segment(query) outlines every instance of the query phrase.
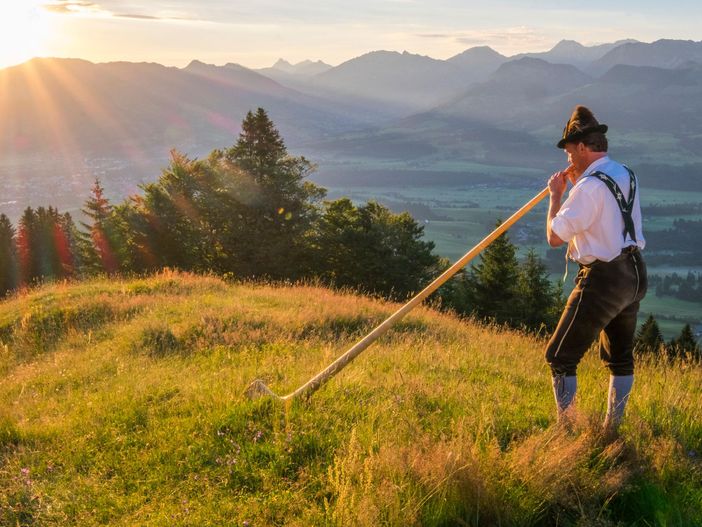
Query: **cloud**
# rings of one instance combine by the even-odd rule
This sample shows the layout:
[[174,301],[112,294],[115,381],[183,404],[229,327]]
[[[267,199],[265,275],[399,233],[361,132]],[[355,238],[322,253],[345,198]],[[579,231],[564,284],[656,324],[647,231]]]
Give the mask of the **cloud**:
[[438,32],[416,33],[417,37],[430,40],[443,40],[468,46],[474,46],[487,45],[511,49],[516,48],[526,48],[530,46],[547,46],[551,43],[549,39],[532,28],[524,26],[516,26],[517,27],[483,29],[470,31],[460,31]]
[[162,18],[157,16],[138,14],[113,14],[114,17],[123,18],[127,18],[143,20],[161,20]]
[[185,16],[167,16],[149,15],[143,14],[117,13],[113,13],[112,16],[118,18],[123,18],[139,20],[149,20],[172,21],[181,21],[202,22],[203,20]]
[[172,14],[123,13],[111,11],[94,2],[82,0],[62,0],[44,4],[41,7],[45,10],[56,14],[67,15],[88,15],[139,20],[152,20],[156,21],[165,20],[192,21],[197,21],[199,20],[191,17]]
[[98,5],[92,2],[84,1],[58,1],[56,2],[48,3],[41,6],[44,10],[54,13],[61,14],[75,14],[88,11],[99,11],[100,9]]

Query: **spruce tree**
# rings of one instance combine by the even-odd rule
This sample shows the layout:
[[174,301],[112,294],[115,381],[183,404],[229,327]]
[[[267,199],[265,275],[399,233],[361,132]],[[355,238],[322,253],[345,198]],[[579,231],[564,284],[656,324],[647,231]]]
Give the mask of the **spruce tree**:
[[241,188],[231,189],[236,193],[246,190],[235,211],[240,224],[234,225],[224,239],[226,245],[242,255],[239,261],[246,264],[238,269],[241,274],[267,276],[274,278],[297,278],[306,264],[310,248],[307,242],[312,226],[318,215],[320,202],[326,191],[305,180],[316,168],[306,158],[290,156],[280,134],[264,109],[258,108],[255,113],[249,111],[242,124],[242,131],[236,144],[224,153],[225,159],[239,170],[230,170],[231,183]]
[[510,241],[506,232],[488,246],[482,253],[478,264],[472,266],[466,277],[466,298],[468,311],[482,319],[513,325],[517,325],[520,318],[520,312],[518,299],[519,291],[518,285],[519,273],[515,247]]
[[89,197],[80,211],[91,221],[81,223],[82,227],[87,231],[79,237],[80,255],[87,272],[91,274],[98,272],[105,272],[111,275],[119,270],[119,264],[114,245],[113,234],[111,227],[111,220],[113,208],[109,201],[104,194],[104,190],[99,179],[96,178]]
[[82,259],[80,253],[79,240],[80,234],[70,213],[65,213],[58,216],[57,223],[57,232],[60,237],[62,246],[60,256],[63,272],[65,277],[75,277],[82,274]]
[[681,333],[678,337],[671,340],[670,345],[670,351],[672,356],[678,357],[691,358],[694,360],[700,360],[702,357],[702,353],[699,345],[692,331],[690,324],[686,324],[681,331]]
[[228,157],[242,164],[243,168],[256,171],[258,176],[263,178],[267,169],[275,168],[287,155],[287,149],[282,138],[265,110],[259,107],[255,113],[249,111],[242,123],[242,129],[237,142],[228,152]]
[[29,285],[38,279],[40,274],[37,251],[37,221],[35,212],[31,207],[27,207],[24,211],[18,223],[17,238],[17,252],[19,268],[19,280],[21,285]]
[[0,297],[15,289],[18,285],[18,275],[17,277],[18,268],[17,255],[15,243],[15,230],[9,218],[4,214],[0,214]]
[[657,322],[651,313],[649,316],[639,329],[635,341],[635,352],[640,353],[649,353],[658,355],[665,351],[665,345],[663,337]]
[[549,279],[547,268],[532,248],[528,253],[519,270],[519,276],[517,284],[517,303],[519,307],[519,318],[517,322],[533,332],[541,329],[552,330],[558,322],[563,303],[560,287],[552,283]]

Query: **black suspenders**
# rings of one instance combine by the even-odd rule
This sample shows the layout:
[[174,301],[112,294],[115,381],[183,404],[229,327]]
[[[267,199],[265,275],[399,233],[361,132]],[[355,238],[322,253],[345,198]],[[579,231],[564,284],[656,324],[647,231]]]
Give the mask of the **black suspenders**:
[[628,234],[633,242],[637,242],[636,238],[634,222],[632,216],[633,207],[637,184],[634,172],[624,165],[630,176],[630,181],[629,198],[625,201],[622,191],[614,180],[606,174],[600,171],[594,172],[588,176],[598,177],[608,188],[616,200],[623,218],[624,224],[623,236],[625,241]]

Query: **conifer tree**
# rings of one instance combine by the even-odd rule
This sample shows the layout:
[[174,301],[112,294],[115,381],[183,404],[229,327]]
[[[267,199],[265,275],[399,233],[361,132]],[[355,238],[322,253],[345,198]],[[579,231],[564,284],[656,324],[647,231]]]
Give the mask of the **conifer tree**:
[[700,360],[702,357],[702,352],[692,331],[690,324],[686,324],[681,331],[681,334],[676,338],[672,339],[669,346],[671,355],[677,357],[688,357],[694,360]]
[[34,211],[31,207],[27,207],[24,211],[19,221],[17,233],[17,248],[20,284],[27,285],[35,281],[40,276],[39,265],[37,259],[35,247],[37,244],[35,240],[37,236],[37,226],[36,215]]
[[315,275],[336,286],[344,286],[401,300],[417,292],[429,282],[439,267],[440,259],[432,253],[434,243],[422,241],[423,229],[408,213],[395,214],[378,202],[370,202],[360,207],[355,207],[349,199],[344,198],[325,204],[325,211],[317,224],[313,244],[315,248],[313,270]]
[[229,158],[238,162],[245,169],[255,171],[257,176],[263,179],[267,176],[273,176],[273,174],[266,174],[267,170],[276,168],[287,156],[287,149],[282,138],[265,110],[259,107],[255,113],[249,111],[242,123],[242,129],[237,142],[227,153]]
[[45,279],[72,277],[75,273],[75,243],[76,229],[69,214],[60,215],[57,209],[51,207],[38,207],[35,211],[29,206],[20,218],[16,238],[20,283],[26,285]]
[[241,170],[244,174],[233,171],[234,181],[241,181],[242,177],[250,179],[250,183],[243,181],[248,195],[237,209],[240,227],[233,226],[227,245],[247,247],[246,259],[248,264],[241,269],[242,274],[265,275],[275,278],[296,278],[309,255],[309,247],[306,242],[313,222],[317,217],[320,202],[326,191],[305,180],[315,168],[306,158],[290,156],[282,138],[264,109],[258,108],[255,113],[250,111],[242,123],[242,131],[235,145],[223,153],[226,159]]
[[657,322],[651,313],[638,331],[635,342],[635,352],[640,353],[650,353],[658,355],[665,351],[665,345],[663,337]]
[[520,319],[520,312],[518,298],[519,291],[518,286],[519,276],[518,263],[516,257],[516,249],[505,232],[484,250],[477,265],[473,265],[465,278],[467,310],[479,318],[517,326]]
[[17,274],[18,270],[17,259],[17,255],[15,243],[15,230],[9,218],[4,214],[0,214],[0,297],[15,289],[18,285],[18,278]]
[[80,233],[77,228],[70,213],[65,213],[58,216],[57,225],[57,233],[58,239],[61,244],[60,260],[65,277],[73,277],[81,275],[83,270],[79,244]]
[[550,281],[546,267],[532,248],[528,253],[519,270],[519,275],[517,285],[517,301],[519,308],[519,323],[532,331],[537,331],[541,329],[552,330],[558,322],[563,303],[561,288]]
[[104,190],[98,178],[91,189],[91,194],[81,211],[90,221],[81,223],[82,227],[86,230],[85,234],[81,235],[79,240],[80,252],[86,271],[90,273],[101,272],[112,274],[118,271],[119,265],[114,245],[113,234],[110,223],[113,210],[112,206],[104,194]]

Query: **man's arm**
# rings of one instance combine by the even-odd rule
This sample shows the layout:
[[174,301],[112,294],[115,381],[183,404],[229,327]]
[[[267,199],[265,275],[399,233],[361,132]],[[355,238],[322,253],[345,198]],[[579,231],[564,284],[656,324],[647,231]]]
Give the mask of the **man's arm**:
[[564,171],[558,172],[552,175],[548,182],[548,186],[550,194],[550,201],[546,224],[547,241],[551,247],[559,247],[565,243],[552,229],[552,221],[560,210],[563,195],[567,186],[569,168]]

